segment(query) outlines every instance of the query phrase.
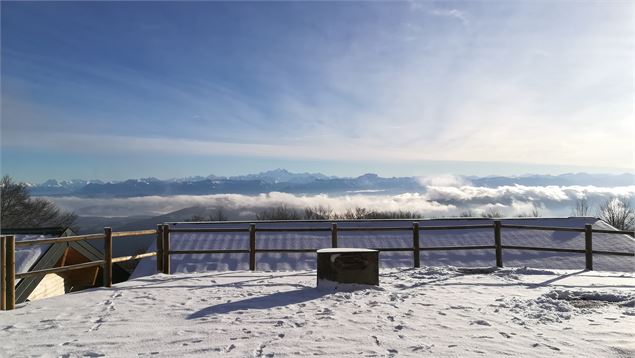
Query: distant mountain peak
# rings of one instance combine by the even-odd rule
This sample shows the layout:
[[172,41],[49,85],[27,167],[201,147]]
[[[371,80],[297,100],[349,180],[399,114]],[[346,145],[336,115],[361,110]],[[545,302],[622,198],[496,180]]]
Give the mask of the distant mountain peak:
[[260,180],[266,183],[283,183],[304,184],[319,180],[332,178],[320,173],[293,173],[285,169],[278,168],[273,170],[265,171],[260,173],[229,177],[230,180]]
[[[238,194],[259,194],[273,191],[291,193],[323,193],[332,194],[364,191],[365,192],[399,193],[423,191],[430,186],[455,186],[457,181],[452,178],[433,182],[425,178],[409,177],[398,177],[386,178],[374,173],[367,173],[357,177],[339,177],[329,176],[319,173],[294,173],[284,169],[278,168],[260,173],[232,177],[200,176],[179,179],[161,180],[154,177],[104,182],[96,180],[85,180],[77,179],[60,181],[53,179],[48,180],[41,184],[29,186],[29,191],[36,196],[119,197],[128,197],[154,195],[200,195],[233,193]],[[601,174],[573,173],[575,174],[509,176],[465,177],[471,186],[493,188],[518,185],[537,187],[582,185],[604,187],[615,187],[635,185],[635,176],[629,173],[619,174]]]

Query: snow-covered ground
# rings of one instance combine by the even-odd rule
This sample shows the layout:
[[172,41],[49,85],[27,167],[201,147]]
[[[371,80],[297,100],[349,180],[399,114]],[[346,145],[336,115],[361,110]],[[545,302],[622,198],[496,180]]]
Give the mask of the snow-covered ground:
[[285,272],[258,272],[241,271],[147,276],[116,285],[111,289],[96,289],[23,304],[13,311],[0,312],[0,356],[123,356],[285,356],[296,355],[351,356],[519,356],[565,356],[626,357],[635,355],[635,276],[631,273],[571,271],[518,268],[495,269],[469,269],[424,267],[420,269],[381,269],[379,287],[349,285],[342,287],[316,288],[315,271]]

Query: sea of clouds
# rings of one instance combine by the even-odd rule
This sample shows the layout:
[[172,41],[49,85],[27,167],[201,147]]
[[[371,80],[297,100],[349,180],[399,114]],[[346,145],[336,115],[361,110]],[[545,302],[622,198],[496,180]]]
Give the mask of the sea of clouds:
[[635,203],[635,186],[611,187],[581,186],[502,186],[495,188],[473,186],[463,182],[448,179],[425,183],[421,192],[390,195],[359,193],[337,196],[324,194],[314,195],[300,195],[277,192],[264,193],[259,195],[245,195],[237,194],[156,196],[117,198],[46,197],[65,210],[72,211],[82,216],[103,216],[114,217],[159,215],[194,206],[209,208],[225,208],[229,210],[242,212],[241,216],[247,218],[262,209],[282,205],[300,209],[319,206],[330,208],[334,211],[340,213],[359,207],[379,211],[412,211],[426,217],[457,216],[469,210],[475,216],[493,209],[507,216],[529,215],[536,209],[541,216],[569,216],[577,200],[586,199],[591,207],[588,214],[594,216],[600,203],[614,197],[625,197]]

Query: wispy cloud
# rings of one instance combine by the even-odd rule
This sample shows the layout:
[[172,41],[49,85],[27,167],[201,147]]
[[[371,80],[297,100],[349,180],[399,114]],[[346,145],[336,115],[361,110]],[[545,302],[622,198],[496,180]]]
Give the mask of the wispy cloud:
[[438,9],[432,9],[428,12],[431,14],[437,16],[447,17],[455,19],[460,21],[463,25],[468,26],[469,22],[467,17],[465,13],[457,9],[442,9],[436,8]]
[[[103,154],[126,151],[131,154],[168,151],[187,155],[216,155],[330,160],[405,161],[431,160],[527,163],[595,167],[634,168],[635,162],[633,107],[633,22],[626,5],[526,2],[500,3],[455,3],[443,6],[426,2],[398,3],[325,3],[306,5],[315,11],[278,4],[281,13],[266,10],[255,17],[247,4],[230,4],[226,10],[247,17],[239,29],[224,22],[198,18],[198,12],[190,14],[193,21],[171,24],[180,30],[166,31],[164,25],[145,10],[127,14],[145,26],[122,34],[98,32],[90,21],[98,21],[107,29],[111,17],[85,18],[48,34],[43,24],[38,39],[21,38],[23,22],[14,20],[3,34],[10,40],[3,42],[2,147],[26,152],[37,147],[40,153],[83,151]],[[71,62],[44,52],[45,45],[29,47],[25,44],[46,39],[50,44],[69,43],[79,51]],[[109,51],[109,56],[88,61],[89,53],[84,37],[105,38],[98,50]],[[40,14],[42,21],[65,21],[62,12]],[[215,17],[214,4],[197,4]],[[116,12],[118,3],[108,3],[112,10]],[[129,52],[142,45],[144,51]],[[154,3],[159,14],[163,5]]]

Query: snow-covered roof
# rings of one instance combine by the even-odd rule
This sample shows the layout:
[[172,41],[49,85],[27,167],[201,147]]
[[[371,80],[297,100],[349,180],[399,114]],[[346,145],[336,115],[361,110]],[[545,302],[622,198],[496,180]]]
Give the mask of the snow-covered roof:
[[[584,233],[502,228],[502,243],[506,245],[584,249]],[[583,269],[585,265],[585,254],[504,249],[503,254],[504,266],[525,266],[558,269]],[[249,249],[249,233],[191,233],[171,232],[170,250]],[[171,255],[171,272],[198,272],[248,269],[248,254],[197,254]],[[331,247],[331,233],[327,232],[257,232],[255,246],[259,249],[318,249]],[[381,248],[412,248],[412,232],[407,231],[338,231],[338,247]],[[477,229],[420,231],[420,247],[478,245],[494,245],[493,228]],[[421,251],[421,264],[439,266],[451,265],[468,267],[491,266],[495,265],[495,253],[493,249],[476,250]],[[288,271],[314,269],[316,265],[315,253],[274,253],[265,252],[256,254],[256,270]],[[585,224],[592,224],[597,229],[613,229],[608,225],[593,217],[571,217],[567,218],[536,218],[502,219],[503,224],[508,224],[584,228]],[[593,250],[635,252],[635,240],[626,235],[593,233]],[[594,255],[594,269],[599,270],[635,272],[635,257]],[[412,220],[372,220],[368,221],[338,221],[338,227],[397,227],[412,228]],[[381,267],[407,267],[413,265],[412,252],[380,252],[380,263]],[[433,219],[417,221],[421,227],[490,224],[493,219]],[[317,227],[330,228],[332,222],[299,221],[295,222],[257,222],[257,228],[270,228]],[[203,227],[226,228],[248,228],[249,222],[218,222],[214,223],[170,223],[171,228]],[[156,257],[140,261],[132,277],[138,277],[156,274]],[[154,242],[147,251],[156,251]]]
[[[27,272],[47,251],[50,248],[51,244],[46,244],[44,245],[18,246],[15,251],[15,265],[16,263],[15,272],[18,273]],[[17,243],[17,241],[51,238],[58,237],[51,235],[14,235]],[[18,283],[20,279],[15,282]]]

